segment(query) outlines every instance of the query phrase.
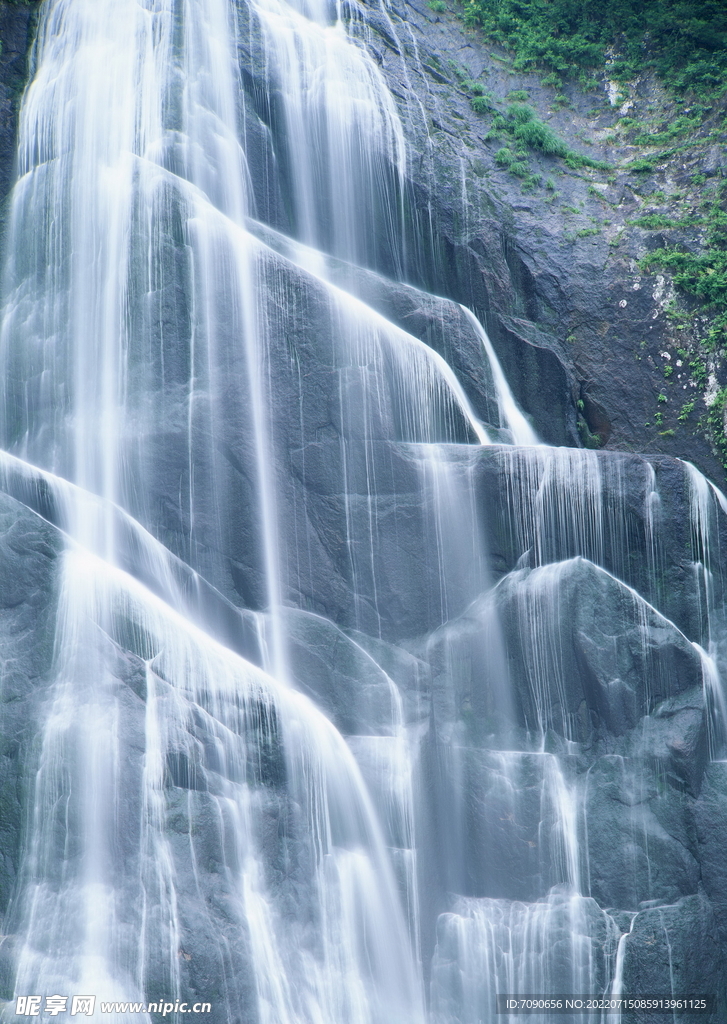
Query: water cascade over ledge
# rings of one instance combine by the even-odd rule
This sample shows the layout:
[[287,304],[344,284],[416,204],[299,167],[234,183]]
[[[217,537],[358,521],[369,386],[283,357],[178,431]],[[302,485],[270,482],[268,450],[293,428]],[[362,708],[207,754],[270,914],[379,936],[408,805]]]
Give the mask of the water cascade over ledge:
[[[44,0],[21,114],[17,172],[5,242],[0,360],[0,566],[5,592],[0,640],[8,786],[17,794],[0,817],[10,868],[1,876],[3,1020],[14,1020],[17,995],[95,993],[98,1020],[128,1020],[125,1010],[101,1012],[100,1002],[209,1002],[212,1024],[495,1024],[497,993],[618,995],[621,991],[716,994],[713,1024],[727,1011],[719,945],[710,816],[727,789],[725,578],[727,501],[693,466],[667,458],[546,446],[514,396],[484,327],[467,307],[413,286],[411,153],[403,116],[416,97],[395,97],[368,41],[364,6],[302,0]],[[532,1022],[644,1020],[608,1012],[531,1017]],[[185,1013],[153,1010],[135,1019],[184,1021]],[[397,39],[387,7],[371,5]]]

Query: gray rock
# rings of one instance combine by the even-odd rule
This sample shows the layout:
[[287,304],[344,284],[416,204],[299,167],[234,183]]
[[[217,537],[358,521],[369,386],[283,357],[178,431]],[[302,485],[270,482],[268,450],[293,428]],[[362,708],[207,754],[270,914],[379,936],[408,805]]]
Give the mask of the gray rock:
[[587,861],[588,891],[601,905],[636,911],[642,902],[654,899],[667,903],[698,891],[700,873],[689,800],[664,785],[659,773],[647,761],[613,756],[598,759],[590,768],[585,781],[584,827]]
[[[443,688],[455,678],[458,691],[455,702],[483,699],[473,695],[484,690],[506,715],[502,689],[510,693],[515,724],[532,732],[552,730],[564,737],[586,743],[600,735],[623,736],[663,700],[702,684],[702,664],[698,653],[677,628],[616,579],[580,557],[532,570],[515,570],[497,586],[494,610],[489,597],[475,603],[460,621],[445,626],[432,640],[430,658]],[[497,643],[506,649],[508,682],[496,690],[491,675],[501,673],[505,663],[498,661]],[[453,674],[446,667],[454,658],[465,668]],[[488,717],[483,708],[477,719],[483,723]]]
[[727,762],[721,761],[709,765],[706,770],[700,795],[695,807],[695,818],[702,883],[706,894],[714,907],[718,927],[723,937],[723,941],[727,940],[727,857],[725,853],[727,841]]
[[701,168],[704,174],[708,176],[713,176],[723,174],[727,168],[727,150],[722,146],[714,145],[709,147],[701,163]]
[[[714,1024],[723,1020],[726,1012],[724,962],[720,950],[715,915],[707,900],[701,894],[680,899],[676,904],[648,909],[638,914],[625,941],[623,976],[624,992],[663,995],[709,995],[715,997],[715,1011],[698,1019]],[[653,1013],[635,1011],[623,1015],[626,1024],[645,1024],[653,1019]],[[694,1015],[676,1010],[673,1018],[680,1023],[695,1020]]]
[[33,762],[40,704],[47,689],[53,658],[56,599],[57,559],[62,547],[58,531],[7,495],[0,494],[0,701],[2,705],[2,730],[0,734],[0,913],[5,914],[17,880],[24,830],[27,775]]

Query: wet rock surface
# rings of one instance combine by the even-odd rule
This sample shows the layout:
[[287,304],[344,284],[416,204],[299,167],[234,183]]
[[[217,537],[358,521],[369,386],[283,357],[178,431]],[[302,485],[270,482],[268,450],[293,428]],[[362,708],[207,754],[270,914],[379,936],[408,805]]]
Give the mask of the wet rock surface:
[[[723,467],[703,437],[675,421],[684,400],[701,397],[682,364],[666,388],[664,368],[676,364],[679,338],[665,313],[674,290],[664,276],[643,276],[635,261],[665,241],[657,232],[629,227],[644,205],[644,196],[700,168],[675,164],[647,181],[619,165],[634,154],[610,132],[619,112],[606,101],[606,86],[588,94],[568,87],[566,108],[554,104],[554,90],[541,84],[539,76],[514,72],[503,53],[464,27],[456,14],[434,12],[423,3],[393,5],[388,26],[360,9],[372,33],[371,44],[395,96],[416,156],[410,172],[420,239],[419,263],[409,271],[411,279],[474,308],[483,318],[517,396],[548,442],[573,444],[571,424],[578,418],[581,442],[624,450],[661,451],[690,459],[715,480],[723,480]],[[473,112],[465,80],[477,80],[503,109],[511,92],[524,89],[540,117],[577,152],[614,165],[610,176],[598,171],[568,169],[561,160],[530,154],[531,170],[553,184],[551,192],[541,186],[524,195],[521,182],[495,162],[495,153],[506,143],[488,135],[492,117]],[[671,433],[660,426],[658,395],[666,391]],[[658,84],[644,79],[636,90],[641,101],[658,91]],[[706,158],[711,167],[717,158],[710,148]]]
[[[260,222],[252,230],[267,246],[260,275],[282,302],[268,368],[279,401],[272,431],[281,466],[278,495],[285,568],[285,623],[292,680],[347,738],[371,787],[386,791],[377,755],[405,726],[418,745],[413,801],[419,845],[422,949],[434,1007],[449,1021],[461,1011],[446,977],[456,975],[460,921],[482,942],[478,920],[511,929],[539,919],[552,939],[552,980],[568,976],[578,924],[603,986],[613,974],[617,938],[624,932],[623,986],[629,991],[710,993],[722,999],[709,1024],[724,1020],[727,801],[714,702],[699,649],[718,635],[724,595],[718,554],[727,549],[725,519],[712,496],[708,521],[696,528],[691,476],[675,459],[606,452],[474,448],[471,424],[460,410],[441,408],[433,433],[451,457],[443,478],[423,451],[427,426],[406,419],[388,326],[377,349],[353,365],[337,343],[350,322],[316,277],[296,264],[275,231],[292,229],[284,174],[268,173],[283,145],[273,97],[263,98],[254,46],[241,54],[251,105],[245,125]],[[459,24],[418,4],[382,11],[362,8],[369,46],[397,98],[413,156],[403,190],[409,263],[398,267],[385,243],[371,248],[364,269],[330,261],[332,277],[407,334],[408,355],[421,340],[451,365],[472,407],[497,438],[497,403],[483,350],[455,302],[473,307],[484,319],[514,392],[546,442],[576,447],[590,432],[611,447],[644,450],[660,369],[655,359],[667,331],[662,301],[604,235],[572,236],[542,194],[528,195],[494,163],[494,148],[448,61],[465,66],[504,96],[517,84]],[[185,255],[172,237],[165,240],[167,282],[159,314],[168,330],[165,387],[149,398],[163,411],[140,460],[139,520],[155,509],[158,539],[207,578],[198,603],[227,645],[262,663],[267,635],[265,586],[244,352],[230,349],[220,435],[185,449],[188,320]],[[189,993],[233,1004],[253,1021],[248,933],[231,909],[234,884],[224,870],[227,837],[212,800],[230,780],[212,754],[211,725],[200,717],[188,726],[195,743],[169,750],[165,763],[169,851],[180,881],[180,974]],[[0,641],[4,658],[0,899],[13,893],[22,838],[20,784],[40,692],[50,672],[59,532],[7,497],[0,508]],[[250,756],[269,882],[282,906],[305,905],[308,878],[301,806],[290,795],[272,721],[270,743]],[[120,691],[132,775],[139,779],[149,653],[122,633],[100,641]],[[212,458],[233,498],[224,536],[214,533],[215,492],[197,506],[195,544],[189,543],[190,513],[179,497],[192,462],[202,480]],[[20,81],[33,8],[5,3],[0,9],[8,81]],[[575,227],[599,204],[587,172],[579,176],[542,159],[542,173],[556,173],[563,196],[581,205]],[[684,451],[666,438],[663,449],[688,455],[716,479],[722,470],[702,441]],[[133,857],[140,809],[130,796],[121,815],[128,841],[118,855]],[[11,150],[15,95],[4,85],[1,154]],[[458,540],[483,537],[483,565]],[[169,981],[168,963],[150,969],[155,986]],[[40,492],[22,499],[52,519]],[[570,114],[553,112],[553,123],[567,136]],[[393,850],[405,844],[392,826],[385,839]],[[143,558],[123,567],[144,581]],[[385,395],[372,420],[366,397]],[[578,879],[582,895],[574,899],[563,878]],[[622,181],[618,205],[634,202]],[[483,572],[494,587],[482,595]]]
[[4,0],[0,5],[0,205],[3,223],[7,197],[13,183],[15,172],[15,158],[19,102],[28,77],[30,51],[37,18],[38,0],[26,2],[10,2]]
[[62,549],[62,542],[54,529],[12,498],[0,495],[0,634],[0,700],[2,704],[2,751],[0,755],[2,802],[0,842],[0,912],[5,913],[17,875],[21,845],[25,778],[28,770],[26,762],[33,750],[38,708],[48,685],[52,665],[55,600],[56,561]]
[[[464,27],[455,15],[435,13],[422,3],[393,6],[387,18],[375,7],[358,6],[364,40],[384,73],[399,107],[411,153],[405,191],[408,264],[397,271],[386,252],[372,253],[369,266],[400,277],[471,307],[483,318],[518,400],[532,416],[542,437],[550,443],[576,445],[586,442],[634,451],[660,451],[692,460],[714,480],[723,480],[723,468],[703,437],[677,428],[675,436],[658,431],[658,395],[664,391],[665,350],[673,363],[676,337],[664,312],[673,291],[663,276],[642,276],[634,261],[662,242],[652,233],[629,230],[618,247],[610,244],[642,204],[632,176],[620,169],[610,184],[589,169],[572,170],[556,159],[534,156],[534,171],[556,181],[559,203],[543,187],[524,195],[520,182],[497,165],[493,156],[502,143],[487,137],[489,120],[473,111],[462,77],[478,78],[501,104],[513,90],[524,88],[540,114],[573,148],[597,159],[620,160],[629,153],[610,138],[611,117],[604,92],[585,94],[569,89],[570,107],[559,109],[537,76],[512,74],[501,54]],[[276,161],[282,144],[274,104],[264,96],[255,45],[242,48],[241,59],[251,101],[244,127],[258,218],[282,230],[290,229],[290,206]],[[18,103],[26,76],[37,2],[0,4],[0,88],[0,192],[6,196],[12,180]],[[668,402],[677,403],[695,397],[686,375],[677,373],[679,384]],[[398,303],[381,294],[380,307],[395,320]],[[705,158],[709,168],[719,163],[719,147],[712,146]]]

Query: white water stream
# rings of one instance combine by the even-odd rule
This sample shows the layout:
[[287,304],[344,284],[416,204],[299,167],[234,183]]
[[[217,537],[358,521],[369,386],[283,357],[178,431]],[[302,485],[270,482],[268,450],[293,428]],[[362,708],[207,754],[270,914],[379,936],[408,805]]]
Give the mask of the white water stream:
[[[627,578],[626,512],[605,508],[602,466],[596,453],[545,448],[518,407],[483,326],[464,309],[492,381],[500,428],[512,441],[507,488],[518,517],[505,525],[528,558],[499,591],[517,593],[513,619],[530,639],[526,672],[534,711],[522,750],[498,750],[480,767],[493,801],[518,818],[521,789],[538,790],[541,893],[522,899],[427,893],[419,826],[427,790],[425,681],[430,670],[412,639],[461,616],[494,583],[480,529],[477,461],[491,437],[463,383],[441,354],[329,280],[323,254],[361,266],[398,265],[408,153],[396,105],[376,62],[348,30],[342,11],[322,2],[202,0],[44,0],[20,125],[18,171],[8,226],[1,335],[3,487],[63,529],[51,677],[41,700],[28,789],[22,864],[6,921],[17,940],[14,993],[94,993],[100,1000],[210,999],[215,1024],[476,1024],[493,1021],[497,991],[608,991],[623,963],[618,927],[586,890],[582,792],[565,763],[576,732],[562,710],[565,764],[544,748],[560,683],[559,600],[576,555],[602,566],[617,549],[625,558],[597,578]],[[250,233],[266,141],[252,138],[250,72],[282,140],[265,171],[285,201],[297,256],[288,258]],[[716,723],[724,716],[712,595],[714,495],[695,470],[692,507],[697,585],[709,621],[700,657]],[[453,779],[451,843],[465,826],[464,779],[469,771],[461,720],[445,736]],[[628,587],[623,601],[639,639],[653,621],[676,628]],[[316,691],[335,652],[334,680],[355,678],[350,709]],[[490,660],[508,685],[499,624],[489,615]],[[405,623],[396,654],[383,643],[397,616]],[[312,479],[315,464],[317,506],[289,481]],[[302,651],[319,659],[306,697]],[[329,601],[347,609],[344,632],[325,613]],[[344,568],[329,571],[321,536]],[[408,600],[427,606],[410,627]],[[448,686],[462,668],[452,646]],[[396,671],[418,680],[405,695]],[[655,484],[644,485],[651,515]]]

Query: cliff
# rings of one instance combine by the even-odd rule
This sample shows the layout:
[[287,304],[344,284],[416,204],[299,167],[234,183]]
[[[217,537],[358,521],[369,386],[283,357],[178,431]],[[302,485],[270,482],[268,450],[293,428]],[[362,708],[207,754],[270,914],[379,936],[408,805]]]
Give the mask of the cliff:
[[[706,115],[687,148],[656,162],[623,117],[669,118],[673,103],[653,78],[561,94],[464,27],[458,15],[420,4],[346,5],[347,37],[324,23],[239,2],[234,34],[224,6],[189,5],[184,34],[164,3],[134,26],[114,24],[114,0],[67,4],[24,135],[57,120],[59,96],[69,101],[63,132],[25,149],[29,170],[15,196],[7,265],[0,507],[0,651],[2,655],[1,991],[64,991],[79,976],[144,999],[163,991],[213,1001],[211,1021],[417,1024],[473,1024],[492,1016],[495,990],[708,994],[717,998],[705,1022],[726,1016],[727,706],[724,699],[727,506],[709,479],[723,480],[723,368],[704,323],[665,275],[638,268],[668,230],[696,249],[703,241],[695,225],[657,227],[722,177],[721,127]],[[0,3],[3,74],[0,181],[12,180],[18,102],[38,5]],[[477,324],[462,306],[473,308],[487,329],[515,398],[546,445],[534,445]],[[140,122],[146,148],[127,159]]]

